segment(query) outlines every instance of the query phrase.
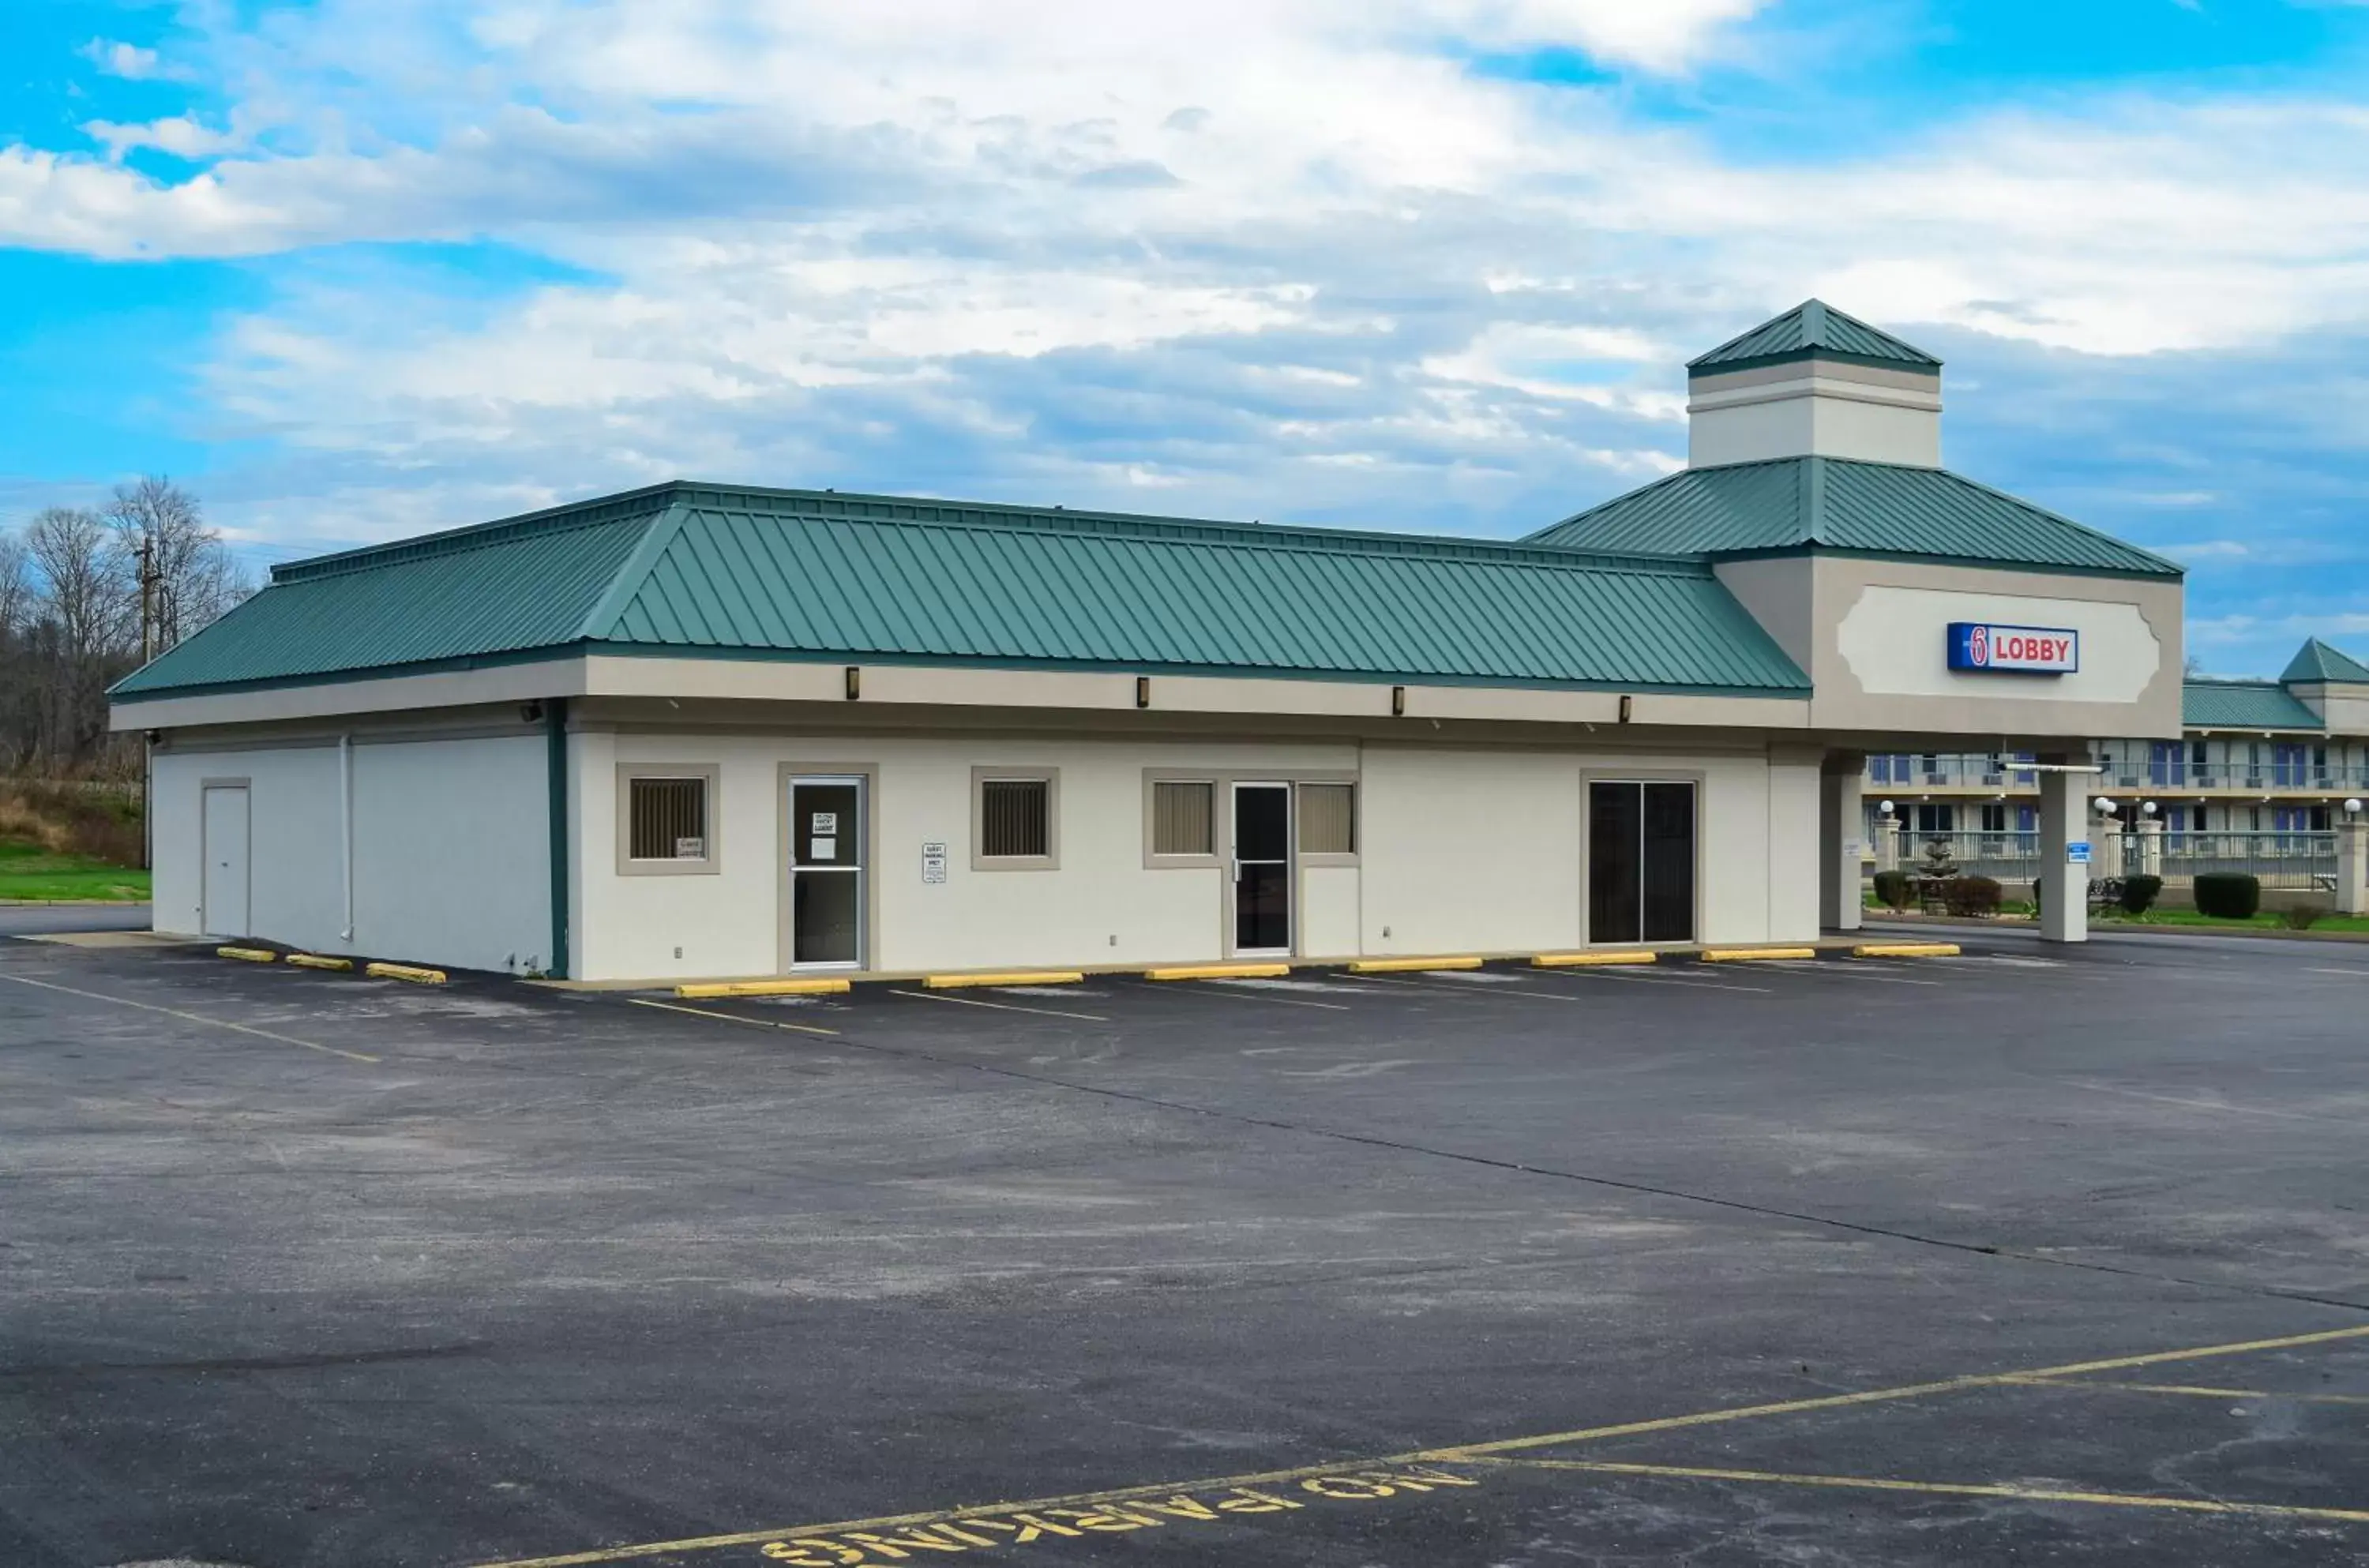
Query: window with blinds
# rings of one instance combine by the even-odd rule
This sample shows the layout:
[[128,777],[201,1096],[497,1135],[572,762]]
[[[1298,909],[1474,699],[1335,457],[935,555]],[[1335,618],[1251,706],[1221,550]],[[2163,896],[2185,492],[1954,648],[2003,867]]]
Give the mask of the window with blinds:
[[1214,784],[1209,782],[1156,781],[1153,785],[1152,808],[1152,852],[1155,855],[1214,855]]
[[628,857],[635,861],[704,860],[708,853],[708,780],[703,776],[673,777],[633,777],[629,782]]
[[1355,785],[1348,784],[1309,784],[1297,785],[1299,826],[1299,850],[1308,854],[1350,854],[1356,853],[1355,818]]
[[993,859],[1041,859],[1050,857],[1050,781],[1040,779],[988,779],[980,782],[978,855]]

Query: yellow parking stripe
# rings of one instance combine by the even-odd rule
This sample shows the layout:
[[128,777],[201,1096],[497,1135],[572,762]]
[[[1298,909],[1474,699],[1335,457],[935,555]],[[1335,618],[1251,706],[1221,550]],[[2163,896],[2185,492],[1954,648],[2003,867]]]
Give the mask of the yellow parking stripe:
[[2106,1380],[2100,1379],[2031,1377],[2009,1379],[2016,1386],[2109,1391],[2226,1400],[2279,1401],[2359,1406],[2369,1405],[2369,1396]]
[[690,1007],[642,998],[628,998],[637,1005],[746,1025],[778,1029],[835,1037],[840,1032],[833,1029],[780,1020],[752,1018],[704,1009]]
[[[2008,1385],[2021,1381],[2368,1338],[2369,1325],[2251,1341],[2237,1342],[1991,1374],[1980,1374],[1888,1389],[1697,1413],[1693,1414],[1193,1481],[1166,1481],[1047,1497],[924,1510],[864,1518],[776,1528],[591,1549],[569,1553],[480,1564],[478,1568],[567,1568],[654,1558],[855,1530],[876,1530],[929,1524],[982,1513],[1085,1506],[1177,1492],[1231,1486],[1255,1486],[1386,1465],[1471,1463],[1527,1449],[1611,1437]],[[2274,1505],[2207,1505],[2194,1511],[2258,1512]],[[1764,1474],[1779,1482],[1797,1479],[1770,1472],[1734,1472],[1746,1478]],[[2093,1494],[2089,1501],[2117,1502],[2123,1494]],[[2309,1510],[2283,1509],[2291,1516],[2314,1516]],[[1852,1478],[1830,1478],[1830,1484],[1856,1484]],[[1578,1464],[1540,1459],[1538,1465]],[[2342,1510],[2319,1516],[2349,1517]],[[2200,1499],[2172,1499],[2179,1504],[2201,1503]],[[2155,1505],[2152,1498],[2130,1505]]]
[[1818,1488],[1883,1491],[1921,1494],[1985,1497],[2245,1516],[2264,1516],[2369,1523],[2369,1510],[2228,1501],[2217,1499],[2089,1492],[1999,1484],[1915,1482],[1891,1479],[1622,1462],[1529,1459],[1497,1462],[1550,1471],[1637,1477],[1769,1483]]
[[376,1056],[337,1048],[230,1021],[110,995],[88,991],[21,976],[0,974],[1,979],[166,1015],[185,1021],[283,1043],[362,1063],[378,1064],[382,1059]]

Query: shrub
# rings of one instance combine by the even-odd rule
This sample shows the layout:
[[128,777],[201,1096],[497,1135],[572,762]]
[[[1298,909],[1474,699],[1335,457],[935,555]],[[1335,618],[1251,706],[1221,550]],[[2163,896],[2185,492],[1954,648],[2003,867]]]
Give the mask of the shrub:
[[1874,873],[1873,889],[1879,901],[1894,911],[1906,910],[1912,896],[1912,880],[1908,873],[1899,870],[1884,870]]
[[2317,921],[2330,911],[2316,904],[2300,904],[2283,910],[2281,921],[2287,930],[2308,931]]
[[2236,920],[2250,920],[2260,909],[2260,883],[2253,875],[2231,873],[2201,873],[2193,879],[2194,900],[2199,912],[2209,917]]
[[2120,902],[2123,911],[2132,915],[2144,914],[2154,906],[2161,892],[2164,879],[2157,876],[2138,875],[2123,878]]
[[1980,876],[1963,876],[1951,880],[1945,887],[1945,905],[1951,915],[1986,917],[1997,914],[2001,899],[2001,886],[1995,878]]

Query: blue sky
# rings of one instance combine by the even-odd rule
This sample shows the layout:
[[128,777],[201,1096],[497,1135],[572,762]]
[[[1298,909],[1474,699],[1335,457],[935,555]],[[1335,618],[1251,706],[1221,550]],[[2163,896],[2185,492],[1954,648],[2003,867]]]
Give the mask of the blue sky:
[[256,565],[675,475],[1505,535],[1527,531],[1664,473],[1684,451],[1682,360],[1811,293],[1880,323],[1946,359],[1951,466],[2189,562],[2192,649],[2215,672],[2273,672],[2307,632],[2369,653],[2369,5],[2215,0],[1205,0],[1179,15],[1085,0],[983,7],[964,0],[473,0],[11,2],[0,31],[0,521],[159,469],[188,480]]

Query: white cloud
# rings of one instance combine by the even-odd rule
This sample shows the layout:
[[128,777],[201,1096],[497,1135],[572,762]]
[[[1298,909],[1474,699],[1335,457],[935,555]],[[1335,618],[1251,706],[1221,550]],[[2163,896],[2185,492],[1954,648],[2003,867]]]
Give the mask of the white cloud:
[[246,138],[234,131],[214,131],[188,116],[173,116],[142,123],[123,123],[103,120],[86,121],[82,130],[107,148],[109,160],[119,162],[130,152],[145,148],[157,150],[191,162],[218,156],[245,145]]
[[[1110,501],[1158,487],[1186,509],[1431,521],[1523,506],[1541,520],[1675,464],[1685,356],[1813,292],[1908,336],[1975,334],[2062,355],[2243,351],[2369,323],[2369,115],[2344,101],[2108,97],[1937,121],[1816,161],[1734,157],[1700,135],[1641,119],[1620,91],[1548,86],[1468,71],[1471,52],[1566,47],[1628,73],[1683,77],[1739,52],[1763,0],[1211,0],[1189,6],[834,0],[326,0],[255,30],[218,30],[182,51],[231,106],[222,115],[90,126],[108,155],[0,147],[0,242],[114,258],[277,255],[353,241],[496,241],[589,275],[457,303],[422,278],[320,273],[229,328],[207,376],[212,420],[292,451],[279,499],[225,503],[224,514],[264,534],[339,509],[358,532],[449,521],[676,473]],[[2165,441],[2144,487],[2158,509],[2205,505],[2235,487]],[[159,180],[120,160],[137,147],[192,159],[195,173]],[[91,58],[120,75],[166,74],[153,54],[95,44]]]
[[154,80],[190,81],[196,74],[188,65],[165,61],[157,51],[120,41],[92,39],[80,52],[106,74],[126,80]]

